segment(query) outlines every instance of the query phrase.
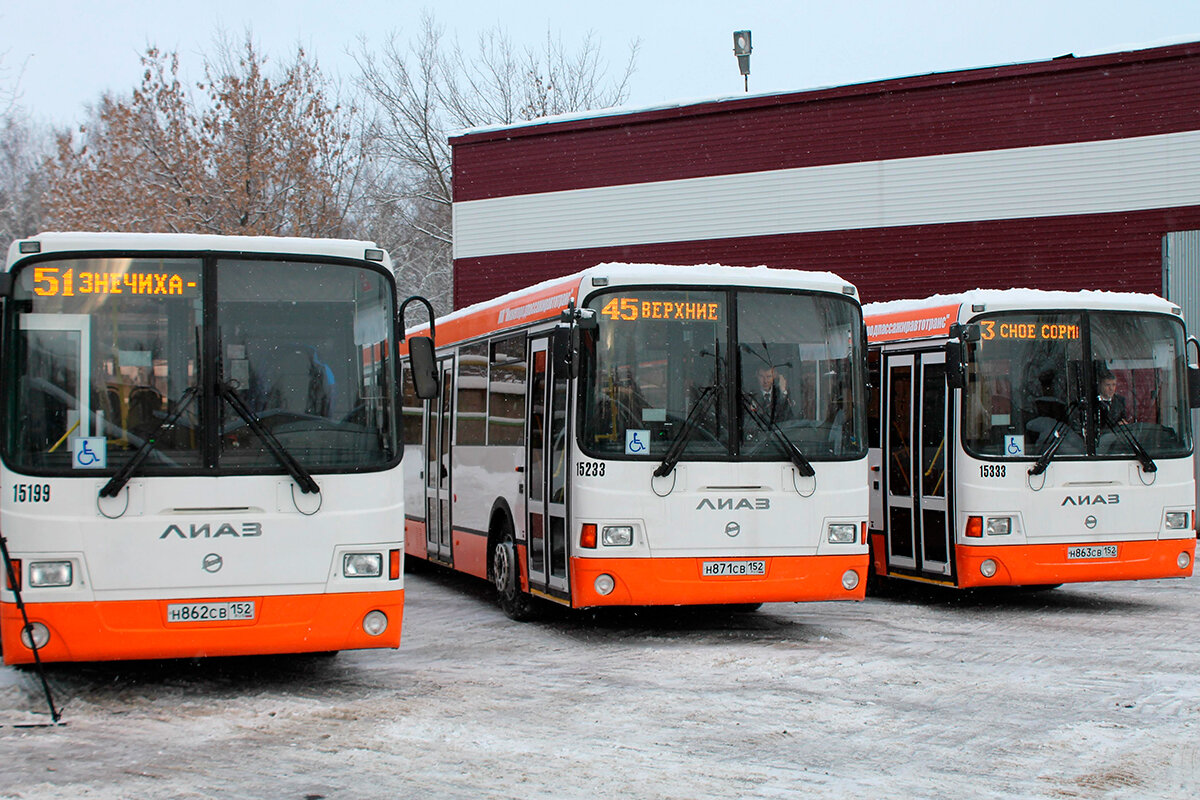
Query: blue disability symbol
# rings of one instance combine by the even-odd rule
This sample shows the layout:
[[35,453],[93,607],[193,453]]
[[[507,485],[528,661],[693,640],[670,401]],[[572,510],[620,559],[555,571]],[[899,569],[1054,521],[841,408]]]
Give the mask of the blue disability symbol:
[[628,444],[628,448],[629,452],[634,453],[640,452],[646,449],[645,444],[639,440],[638,435],[635,431],[631,439]]
[[1018,455],[1020,454],[1020,448],[1016,439],[1014,438],[1010,438],[1007,450],[1009,454]]
[[82,444],[77,457],[78,463],[82,466],[86,466],[94,464],[99,461],[99,456],[90,449],[90,442],[85,440]]

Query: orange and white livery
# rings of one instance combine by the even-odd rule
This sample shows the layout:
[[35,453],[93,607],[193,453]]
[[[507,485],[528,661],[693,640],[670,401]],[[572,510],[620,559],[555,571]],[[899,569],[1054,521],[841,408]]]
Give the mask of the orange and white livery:
[[[0,597],[0,635],[5,663],[30,662],[35,644],[42,661],[129,659],[304,652],[399,646],[403,606],[403,499],[398,407],[395,284],[387,254],[369,242],[195,235],[48,233],[12,243],[4,277],[0,521],[18,586],[6,577]],[[17,588],[30,618],[28,626],[17,611]]]
[[1023,290],[976,290],[959,295],[866,305],[864,311],[870,344],[871,552],[873,575],[956,586],[1050,586],[1071,582],[1191,576],[1195,549],[1195,520],[1189,385],[1195,378],[1187,363],[1181,309],[1155,296],[1096,292],[1050,292]]
[[711,604],[752,606],[764,602],[863,598],[867,562],[863,358],[865,346],[855,289],[833,274],[757,268],[604,264],[458,311],[436,322],[442,394],[429,405],[405,400],[407,553],[492,581],[505,611],[517,619],[536,613],[535,597],[570,607]]

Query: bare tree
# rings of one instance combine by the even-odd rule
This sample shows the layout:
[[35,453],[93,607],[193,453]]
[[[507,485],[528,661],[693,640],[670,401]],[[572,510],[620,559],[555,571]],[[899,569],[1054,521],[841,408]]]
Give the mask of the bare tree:
[[589,33],[574,52],[549,32],[540,47],[518,47],[499,26],[481,33],[472,52],[464,51],[455,40],[447,40],[443,28],[427,14],[419,37],[404,46],[393,33],[376,56],[363,42],[358,57],[362,87],[375,104],[376,114],[369,136],[377,178],[372,195],[376,208],[387,208],[405,221],[394,240],[383,230],[373,236],[397,255],[398,275],[436,296],[440,308],[450,307],[452,253],[451,210],[451,156],[448,138],[454,131],[489,125],[506,125],[545,116],[615,106],[627,99],[639,44],[631,42],[626,63],[613,78],[598,39]]
[[13,240],[36,233],[42,225],[42,209],[41,198],[44,188],[44,176],[39,168],[49,151],[51,137],[46,129],[29,118],[18,103],[20,96],[20,73],[12,75],[11,69],[4,64],[4,54],[0,54],[0,259]]
[[258,53],[249,34],[236,50],[227,40],[218,43],[216,59],[205,61],[204,80],[196,84],[200,101],[179,77],[178,55],[149,48],[143,58],[142,84],[126,97],[105,95],[77,136],[68,132],[58,137],[56,154],[48,166],[47,212],[56,225],[79,229],[325,236],[347,236],[362,167],[361,138],[355,133],[357,110],[343,107],[331,94],[331,84],[303,50],[274,74],[267,74],[268,59]]

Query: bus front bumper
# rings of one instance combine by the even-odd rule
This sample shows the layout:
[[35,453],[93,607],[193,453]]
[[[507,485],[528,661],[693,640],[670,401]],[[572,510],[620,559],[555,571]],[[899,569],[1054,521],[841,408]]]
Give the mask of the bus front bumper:
[[1178,539],[985,546],[966,546],[959,544],[956,549],[959,570],[958,585],[962,587],[1051,585],[1078,582],[1155,579],[1192,576],[1196,543],[1194,538]]
[[[374,592],[246,597],[25,604],[31,623],[43,624],[49,632],[49,641],[37,653],[42,661],[92,661],[278,654],[398,647],[401,635],[404,589]],[[255,602],[254,619],[223,621],[169,621],[167,607],[180,605]],[[23,621],[15,603],[0,603],[0,640],[5,664],[33,663],[33,651],[20,641]],[[385,614],[387,626],[376,636],[364,631],[364,617],[375,611]]]
[[[695,605],[842,600],[860,600],[864,599],[868,560],[866,552],[854,555],[697,557],[671,558],[575,558],[571,559],[572,605],[577,608],[607,606]],[[763,574],[705,574],[706,562],[710,573],[714,571],[713,563],[737,565],[743,562],[764,562]],[[612,588],[606,595],[598,589],[607,587],[610,579]]]

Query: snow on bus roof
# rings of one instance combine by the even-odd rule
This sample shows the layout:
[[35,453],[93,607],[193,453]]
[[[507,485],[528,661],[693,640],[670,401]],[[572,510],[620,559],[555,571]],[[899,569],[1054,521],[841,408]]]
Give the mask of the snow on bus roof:
[[[574,273],[545,280],[437,317],[436,324],[451,323],[481,312],[500,309],[554,289],[561,289],[580,284],[589,277],[605,277],[612,281],[643,281],[651,283],[672,283],[676,272],[687,272],[687,282],[703,286],[715,284],[746,285],[773,285],[783,283],[816,290],[843,293],[843,287],[852,287],[857,298],[857,289],[849,282],[832,272],[795,270],[762,265],[749,267],[712,264],[694,265],[612,262],[606,262]],[[417,333],[428,328],[428,322],[409,327],[407,333]],[[573,291],[569,298],[579,302],[578,291]],[[568,299],[564,297],[561,307],[565,307]]]
[[1043,290],[1024,288],[1000,289],[977,289],[955,294],[940,294],[918,299],[904,299],[863,304],[864,317],[909,312],[917,312],[931,307],[957,305],[979,305],[1009,308],[1129,308],[1158,311],[1170,311],[1178,307],[1157,295],[1145,293],[1131,293],[1094,290],[1067,291],[1063,290]]
[[42,253],[57,252],[111,250],[174,250],[263,253],[301,255],[305,254],[347,258],[363,259],[366,250],[378,250],[384,254],[380,263],[389,267],[390,262],[385,251],[373,242],[364,240],[294,237],[252,236],[153,232],[149,233],[117,232],[56,231],[42,233],[14,240],[10,246],[6,263],[10,266],[17,260],[31,254],[19,252],[21,242],[39,241]]

